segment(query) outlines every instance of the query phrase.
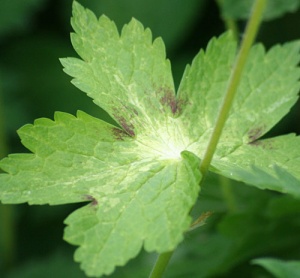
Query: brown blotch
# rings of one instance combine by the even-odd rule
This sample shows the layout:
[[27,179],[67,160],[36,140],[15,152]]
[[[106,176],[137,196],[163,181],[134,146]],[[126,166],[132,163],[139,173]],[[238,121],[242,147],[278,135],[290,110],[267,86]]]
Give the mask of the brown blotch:
[[137,117],[139,114],[137,110],[136,110],[134,106],[130,106],[123,103],[122,104],[123,106],[130,115],[130,113],[131,111],[133,115],[134,113]]
[[137,116],[140,114],[138,112],[135,108],[131,108],[132,112]]
[[264,128],[262,127],[257,127],[259,128],[255,128],[249,131],[248,136],[249,140],[249,144],[252,143],[262,136],[264,132]]
[[158,93],[162,92],[163,94],[163,95],[160,99],[161,104],[165,106],[169,106],[171,110],[172,114],[176,114],[178,112],[179,108],[179,103],[177,102],[176,97],[172,90],[168,89],[163,89],[163,88],[159,90]]
[[129,136],[133,137],[135,136],[134,127],[130,122],[129,124],[123,116],[119,116],[115,114],[114,115],[114,116],[120,125],[123,129]]
[[269,141],[261,140],[257,140],[253,142],[248,143],[252,146],[260,147],[266,149],[270,150],[274,149],[274,148],[271,142]]
[[114,137],[118,140],[123,141],[124,139],[124,138],[128,137],[128,134],[122,130],[118,128],[113,128],[112,130]]
[[97,206],[98,205],[98,201],[92,196],[90,195],[85,195],[83,196],[84,200],[89,201],[91,202],[89,203],[93,206]]

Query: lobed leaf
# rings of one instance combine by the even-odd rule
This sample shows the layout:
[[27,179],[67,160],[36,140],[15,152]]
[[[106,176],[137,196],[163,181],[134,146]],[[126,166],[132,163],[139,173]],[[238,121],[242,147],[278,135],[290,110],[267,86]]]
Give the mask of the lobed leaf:
[[[192,168],[188,161],[165,163],[165,165],[158,165],[159,169],[149,166],[149,177],[142,181],[125,179],[120,185],[128,188],[120,193],[112,192],[101,198],[97,198],[97,203],[81,208],[70,215],[65,222],[68,226],[65,233],[65,239],[69,242],[80,246],[75,253],[75,260],[80,262],[88,275],[110,274],[114,269],[116,265],[124,265],[131,258],[135,257],[139,252],[143,244],[147,251],[165,252],[174,248],[182,239],[182,232],[189,227],[190,219],[187,215],[197,196],[199,179],[191,178],[199,163],[192,163]],[[189,154],[185,154],[188,160],[195,159]],[[147,175],[144,169],[140,169],[143,176]]]
[[184,41],[187,35],[186,30],[192,26],[193,22],[203,16],[206,0],[196,0],[173,2],[171,8],[169,0],[155,0],[147,2],[148,1],[132,0],[118,0],[117,4],[113,1],[97,1],[81,2],[97,14],[99,13],[108,15],[108,16],[116,21],[116,25],[120,27],[129,21],[132,16],[138,19],[146,25],[151,27],[151,30],[155,36],[162,36],[166,45],[172,48]]
[[218,173],[235,180],[242,181],[249,184],[254,185],[261,189],[269,189],[284,193],[288,193],[300,199],[300,173],[299,169],[300,163],[300,137],[292,134],[267,139],[258,140],[249,144],[243,145],[237,148],[231,153],[225,157],[220,158],[219,160],[215,159],[213,163],[215,169],[211,170]]
[[71,243],[81,246],[76,253],[75,259],[82,262],[82,266],[89,275],[97,276],[111,273],[116,265],[122,265],[139,252],[143,244],[146,250],[160,252],[173,249],[182,239],[184,231],[188,229],[191,220],[188,214],[198,195],[200,176],[198,168],[199,160],[190,152],[183,152],[181,158],[170,160],[162,159],[154,152],[151,156],[148,147],[141,144],[120,129],[81,112],[76,117],[61,112],[55,114],[55,120],[43,119],[37,120],[34,125],[26,125],[19,132],[23,144],[35,154],[14,154],[1,161],[1,168],[9,174],[0,174],[0,196],[3,203],[58,204],[89,201],[91,203],[76,211],[67,218],[66,222],[69,226],[66,230],[65,239]]
[[[111,273],[117,265],[123,265],[131,258],[137,255],[143,245],[147,251],[163,252],[174,248],[181,240],[191,221],[189,213],[196,200],[199,190],[200,173],[198,169],[199,159],[194,155],[181,149],[182,139],[174,136],[177,130],[171,124],[175,119],[175,96],[169,62],[165,58],[163,43],[159,39],[152,44],[150,31],[142,28],[141,24],[134,20],[124,29],[120,38],[116,33],[116,26],[103,16],[98,23],[90,11],[85,10],[75,2],[73,25],[79,34],[92,30],[91,36],[82,40],[73,35],[73,44],[86,61],[71,59],[63,60],[67,72],[79,77],[74,82],[91,96],[105,108],[114,117],[122,128],[115,127],[79,111],[76,117],[60,112],[56,113],[53,121],[46,119],[37,119],[33,125],[27,125],[18,131],[23,143],[33,154],[15,154],[1,161],[1,168],[8,173],[0,175],[0,197],[3,203],[58,204],[77,202],[90,202],[90,204],[76,211],[67,218],[66,241],[80,246],[75,256],[89,275],[98,276]],[[91,40],[96,33],[100,35],[96,42],[104,40],[107,44],[92,52],[97,43],[83,45],[79,43]],[[114,52],[105,54],[111,45],[115,51],[120,50],[119,64],[115,64]],[[137,53],[133,52],[135,42]],[[106,77],[104,71],[111,71]],[[94,65],[89,59],[96,61]]]
[[71,36],[74,48],[84,61],[74,58],[61,59],[65,72],[74,77],[73,84],[93,98],[94,102],[108,112],[125,130],[130,135],[143,132],[149,134],[150,125],[156,134],[156,129],[161,130],[161,123],[168,120],[171,115],[176,113],[174,86],[171,71],[170,63],[165,57],[165,47],[160,37],[153,42],[150,29],[144,30],[143,25],[133,18],[129,24],[124,26],[119,36],[116,26],[111,20],[104,16],[100,17],[99,21],[92,12],[84,10],[80,5],[74,3],[72,25],[76,33]]
[[[298,98],[300,72],[298,67],[299,59],[300,42],[296,41],[275,46],[266,52],[261,44],[254,46],[251,51],[238,89],[236,98],[223,131],[216,153],[212,162],[211,171],[239,181],[254,185],[262,189],[269,189],[292,194],[300,198],[300,141],[299,136],[289,135],[263,140],[257,140],[274,126],[281,118],[287,114]],[[190,143],[186,148],[200,157],[203,156],[217,116],[217,112],[222,103],[222,95],[226,88],[236,51],[236,44],[229,32],[216,39],[211,40],[206,51],[200,51],[193,61],[192,65],[187,67],[178,91],[178,103],[186,103],[178,117],[183,123],[182,134],[190,139]]]
[[[44,118],[36,120],[34,125],[26,125],[18,131],[24,146],[35,154],[14,154],[4,159],[0,163],[2,169],[10,175],[0,175],[1,200],[6,203],[17,203],[28,202],[32,204],[60,204],[86,201],[90,188],[108,182],[113,168],[117,182],[125,176],[129,169],[127,164],[141,159],[134,151],[134,144],[128,135],[119,129],[82,112],[78,112],[77,118],[66,113],[57,112],[53,121]],[[118,154],[123,150],[124,156],[123,160]],[[22,166],[16,168],[16,164]]]
[[[171,73],[170,62],[166,59],[164,46],[161,39],[152,40],[151,32],[134,19],[119,34],[114,23],[104,16],[97,19],[93,13],[74,2],[72,24],[76,33],[71,35],[73,46],[81,58],[62,59],[65,72],[74,78],[72,82],[112,116],[120,127],[114,126],[81,112],[75,117],[65,113],[57,112],[53,120],[39,119],[32,125],[26,125],[18,131],[22,142],[32,153],[11,155],[0,162],[0,166],[6,173],[0,175],[0,198],[3,203],[58,204],[81,202],[90,202],[71,214],[66,220],[65,240],[79,246],[75,254],[75,259],[80,262],[88,275],[97,276],[111,273],[116,266],[122,265],[138,254],[143,245],[147,251],[165,252],[174,248],[182,239],[191,222],[189,213],[197,198],[201,176],[198,168],[211,134],[235,58],[237,45],[231,34],[227,33],[211,40],[205,52],[201,51],[186,69],[176,97]],[[253,47],[231,111],[210,170],[221,175],[250,184],[262,189],[270,189],[300,197],[300,158],[299,137],[290,135],[258,140],[286,114],[297,99],[300,72],[298,67],[300,42],[296,41],[282,46],[276,46],[267,52],[260,44]]]

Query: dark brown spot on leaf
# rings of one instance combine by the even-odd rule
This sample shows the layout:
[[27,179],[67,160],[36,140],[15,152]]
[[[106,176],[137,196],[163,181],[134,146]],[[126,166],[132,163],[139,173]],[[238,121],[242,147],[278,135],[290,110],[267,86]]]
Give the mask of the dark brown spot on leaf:
[[255,146],[261,146],[262,144],[262,142],[258,140],[257,141],[249,142],[250,145]]
[[273,147],[272,143],[268,140],[257,140],[253,142],[248,143],[252,146],[260,147],[266,149],[270,150],[275,148]]
[[113,128],[112,131],[114,136],[117,140],[121,140],[122,142],[127,136],[128,138],[128,134],[121,129],[119,128]]
[[169,106],[170,110],[171,110],[172,114],[176,114],[178,112],[179,108],[178,101],[177,103],[176,97],[173,91],[169,89],[162,89],[164,88],[160,89],[158,93],[162,93],[163,95],[160,99],[161,104],[165,106]]
[[125,111],[128,111],[128,114],[134,115],[138,116],[139,113],[138,112],[134,106],[132,105],[130,106],[123,103],[122,102],[123,107],[127,110]]
[[93,206],[99,205],[98,204],[98,202],[93,196],[89,195],[85,195],[83,196],[84,200],[89,201],[91,202],[89,203]]
[[257,127],[259,128],[255,128],[249,131],[248,135],[249,141],[249,143],[253,143],[255,141],[263,135],[265,130],[264,127]]
[[137,116],[140,114],[138,112],[135,108],[131,108],[132,112]]
[[126,133],[132,137],[134,137],[135,136],[134,127],[130,122],[129,124],[123,116],[119,116],[116,114],[114,114],[114,118],[115,117],[117,121]]

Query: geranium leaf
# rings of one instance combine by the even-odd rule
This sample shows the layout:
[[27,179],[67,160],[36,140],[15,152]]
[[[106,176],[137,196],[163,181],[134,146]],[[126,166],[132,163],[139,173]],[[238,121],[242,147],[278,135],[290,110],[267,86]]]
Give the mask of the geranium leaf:
[[[165,57],[165,46],[160,38],[152,42],[152,35],[149,29],[144,30],[143,26],[134,18],[129,24],[124,26],[120,35],[114,23],[103,15],[99,20],[89,11],[84,11],[81,5],[74,3],[72,25],[76,33],[71,36],[74,48],[84,61],[74,58],[61,59],[65,72],[74,77],[73,84],[93,98],[95,103],[105,110],[131,135],[145,133],[149,134],[151,125],[156,137],[161,130],[161,122],[168,121],[169,116],[176,113],[175,98],[175,93],[170,63]],[[151,118],[150,115],[157,115]]]
[[215,161],[214,166],[218,169],[212,170],[218,173],[233,179],[242,181],[252,185],[254,185],[261,189],[269,189],[291,194],[300,199],[300,173],[299,169],[300,161],[300,137],[292,134],[266,139],[258,140],[249,144],[246,144],[236,149],[230,154],[225,157]]
[[[76,34],[71,35],[73,46],[81,58],[62,59],[65,71],[74,78],[72,82],[112,116],[119,126],[112,125],[79,111],[76,117],[65,113],[57,112],[53,121],[48,119],[37,119],[33,125],[26,125],[18,131],[22,142],[32,153],[11,155],[0,162],[0,166],[6,173],[0,175],[0,198],[3,203],[58,204],[85,202],[89,203],[71,214],[66,220],[65,240],[79,246],[74,256],[88,275],[97,276],[111,273],[116,266],[122,265],[138,254],[143,245],[147,251],[166,252],[174,248],[182,239],[191,222],[189,214],[198,196],[201,177],[199,166],[215,123],[236,54],[236,43],[230,32],[211,40],[205,52],[201,51],[186,69],[176,97],[170,64],[166,59],[164,45],[161,39],[152,40],[151,32],[134,19],[119,34],[114,23],[104,16],[98,20],[93,13],[74,2],[72,24]],[[258,139],[269,130],[286,114],[297,99],[300,73],[298,67],[300,42],[294,42],[277,46],[266,52],[260,44],[252,48],[235,100],[210,169],[218,174],[262,188],[266,188],[299,196],[300,162],[299,137],[289,135],[263,140]]]
[[[59,204],[89,201],[90,204],[74,212],[66,221],[69,226],[66,230],[65,240],[81,246],[76,253],[76,259],[82,262],[83,268],[91,275],[110,274],[116,265],[122,265],[139,252],[143,244],[146,250],[159,252],[172,249],[182,240],[183,232],[188,229],[191,220],[188,214],[198,195],[200,176],[198,168],[199,159],[189,152],[183,152],[178,159],[162,159],[155,149],[151,155],[151,148],[139,142],[120,129],[81,112],[76,117],[62,112],[55,114],[55,120],[43,119],[37,120],[34,125],[26,125],[19,131],[23,144],[35,154],[15,154],[1,161],[1,168],[10,174],[1,175],[1,200],[5,203]],[[15,165],[22,165],[20,169],[16,169]],[[101,264],[94,263],[100,260]]]
[[[237,95],[224,129],[216,153],[212,162],[211,171],[239,181],[254,185],[262,189],[269,189],[292,194],[298,197],[300,196],[300,138],[291,134],[280,137],[262,140],[258,139],[272,128],[281,118],[287,114],[292,106],[298,100],[300,70],[297,66],[299,59],[300,42],[296,41],[271,48],[267,53],[261,44],[252,47],[244,73],[237,91]],[[178,102],[186,104],[178,118],[185,123],[181,133],[190,139],[187,149],[201,158],[203,155],[216,120],[218,108],[222,105],[222,93],[226,89],[235,55],[236,45],[229,32],[216,39],[212,39],[207,48],[206,52],[202,51],[196,56],[191,66],[187,67],[178,91]],[[277,175],[281,171],[285,172],[285,175]]]

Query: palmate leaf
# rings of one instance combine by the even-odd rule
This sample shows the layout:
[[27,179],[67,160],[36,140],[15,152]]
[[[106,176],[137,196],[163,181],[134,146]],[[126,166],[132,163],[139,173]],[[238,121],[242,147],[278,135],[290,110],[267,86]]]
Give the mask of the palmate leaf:
[[[32,125],[26,125],[18,131],[22,142],[32,153],[11,155],[0,162],[0,166],[6,173],[0,175],[0,198],[3,203],[58,204],[81,202],[90,202],[71,214],[66,220],[65,240],[79,246],[74,256],[87,274],[93,276],[111,273],[116,266],[122,265],[138,254],[143,245],[147,251],[164,252],[173,249],[182,239],[191,222],[189,213],[197,198],[201,178],[199,163],[207,146],[230,74],[236,53],[236,43],[229,32],[211,40],[205,52],[201,51],[187,68],[176,97],[169,61],[165,57],[164,45],[161,39],[152,40],[151,32],[134,19],[119,34],[114,23],[104,16],[98,20],[93,13],[74,2],[72,24],[76,33],[71,35],[73,46],[81,58],[61,59],[65,71],[74,78],[72,82],[112,116],[119,126],[114,126],[81,112],[74,116],[60,112],[55,114],[54,121],[47,119],[39,119]],[[299,137],[290,135],[264,140],[257,140],[269,130],[286,114],[297,99],[299,72],[298,68],[300,41],[277,46],[266,53],[261,45],[253,46],[236,99],[210,170],[219,174],[263,188],[271,189],[299,196],[300,162]]]
[[[1,200],[5,203],[59,204],[75,202],[90,201],[91,204],[76,211],[65,222],[71,226],[66,230],[66,240],[82,246],[75,255],[76,260],[83,261],[83,267],[89,275],[97,275],[112,272],[115,265],[121,265],[139,252],[143,243],[148,251],[155,250],[159,252],[172,249],[182,238],[182,233],[189,227],[190,221],[188,214],[197,197],[200,175],[197,169],[200,161],[192,154],[186,151],[177,159],[161,159],[154,149],[153,155],[149,153],[149,147],[139,143],[121,130],[79,111],[76,118],[66,113],[56,113],[54,122],[47,119],[39,119],[32,125],[28,125],[19,130],[23,144],[36,154],[20,154],[12,155],[1,162],[1,168],[11,174],[1,176]],[[13,165],[20,165],[22,169],[18,169]]]

